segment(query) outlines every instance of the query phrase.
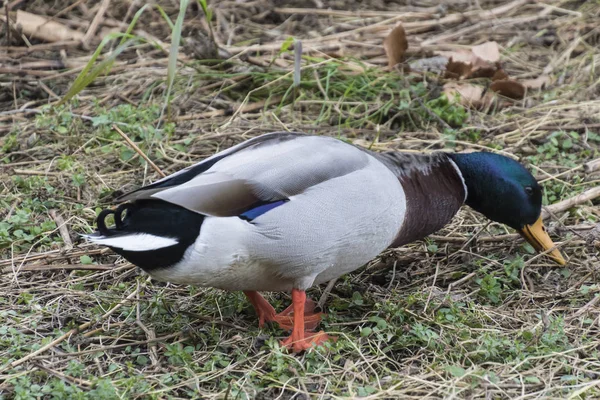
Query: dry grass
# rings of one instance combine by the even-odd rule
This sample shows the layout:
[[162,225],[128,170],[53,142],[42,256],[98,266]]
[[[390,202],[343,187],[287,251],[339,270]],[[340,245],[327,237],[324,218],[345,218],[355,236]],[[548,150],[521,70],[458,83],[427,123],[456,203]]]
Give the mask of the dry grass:
[[[598,251],[600,210],[590,200],[551,214],[548,225],[570,263],[562,269],[537,256],[514,234],[465,208],[444,230],[423,241],[387,252],[364,268],[339,280],[327,302],[324,328],[341,338],[327,349],[298,356],[285,353],[274,338],[285,334],[273,327],[260,331],[244,295],[154,282],[112,253],[81,242],[76,233],[91,231],[97,210],[110,205],[115,190],[118,194],[160,177],[111,126],[115,124],[167,174],[252,136],[275,130],[298,130],[339,137],[378,149],[500,151],[522,158],[544,184],[547,203],[560,202],[599,185],[600,173],[584,165],[599,157],[600,119],[599,28],[600,6],[597,2],[529,1],[421,2],[422,8],[384,2],[275,2],[214,2],[211,30],[195,2],[185,17],[182,48],[168,112],[164,107],[171,30],[155,8],[144,11],[133,33],[154,43],[139,42],[119,55],[113,67],[66,105],[56,106],[108,31],[125,31],[142,1],[8,1],[86,34],[87,48],[74,41],[48,43],[2,31],[0,90],[0,216],[0,398],[328,398],[335,397],[406,398],[596,398],[600,396]],[[521,79],[550,75],[552,84],[501,110],[485,112],[449,106],[438,100],[442,79],[435,74],[406,77],[387,69],[382,40],[398,20],[404,22],[409,41],[409,60],[422,58],[437,50],[450,50],[494,40],[500,43],[504,70]],[[292,52],[279,50],[289,35],[304,40],[303,84],[292,90]],[[174,22],[179,11],[177,1],[158,1]],[[269,297],[280,310],[289,300],[287,294],[273,293]],[[463,120],[449,131],[439,118]],[[318,299],[324,288],[313,288],[310,294]]]

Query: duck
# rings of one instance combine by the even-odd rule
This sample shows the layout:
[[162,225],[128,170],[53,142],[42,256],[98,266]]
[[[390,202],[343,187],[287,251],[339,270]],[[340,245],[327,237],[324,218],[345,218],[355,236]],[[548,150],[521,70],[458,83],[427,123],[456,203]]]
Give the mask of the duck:
[[[153,183],[116,198],[119,207],[102,210],[97,217],[97,231],[84,236],[91,242],[108,247],[158,280],[243,292],[256,311],[260,328],[269,321],[292,333],[280,343],[294,352],[302,352],[334,338],[316,329],[323,315],[306,295],[306,290],[344,275],[366,264],[387,248],[402,246],[425,237],[444,227],[464,204],[490,219],[515,229],[537,250],[563,266],[566,262],[545,229],[541,216],[542,188],[525,167],[509,157],[489,152],[456,153],[438,152],[423,154],[394,151],[375,152],[329,136],[310,135],[299,132],[273,132],[249,139]],[[291,292],[291,305],[279,314],[259,292],[266,291]],[[114,224],[107,226],[106,218],[113,215]]]

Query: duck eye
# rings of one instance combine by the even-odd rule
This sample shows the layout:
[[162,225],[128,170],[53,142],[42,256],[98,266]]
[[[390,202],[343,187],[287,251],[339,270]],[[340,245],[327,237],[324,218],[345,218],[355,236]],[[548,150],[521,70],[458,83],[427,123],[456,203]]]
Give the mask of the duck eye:
[[524,188],[526,193],[527,193],[527,195],[531,196],[533,193],[533,188],[531,186],[527,186]]

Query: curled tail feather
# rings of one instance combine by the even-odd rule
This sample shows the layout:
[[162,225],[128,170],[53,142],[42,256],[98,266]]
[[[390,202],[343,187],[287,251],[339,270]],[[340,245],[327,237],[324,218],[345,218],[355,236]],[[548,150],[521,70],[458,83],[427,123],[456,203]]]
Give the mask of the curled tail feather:
[[99,214],[96,220],[98,230],[102,235],[107,236],[111,234],[111,230],[106,226],[105,220],[107,216],[112,214],[114,216],[115,228],[117,230],[123,230],[124,226],[123,219],[123,212],[127,210],[133,210],[134,206],[130,203],[126,203],[121,205],[114,210],[108,209],[102,210]]

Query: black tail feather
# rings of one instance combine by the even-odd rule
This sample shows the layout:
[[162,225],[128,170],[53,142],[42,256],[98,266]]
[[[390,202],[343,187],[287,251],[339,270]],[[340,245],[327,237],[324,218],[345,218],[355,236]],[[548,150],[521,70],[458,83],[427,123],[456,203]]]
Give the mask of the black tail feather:
[[[132,203],[126,203],[121,205],[114,210],[108,209],[102,210],[99,214],[96,220],[98,230],[101,234],[105,236],[109,236],[115,230],[119,231],[123,230],[124,226],[123,219],[124,219],[123,212],[127,210],[130,214],[135,207]],[[113,214],[115,225],[115,229],[107,228],[105,220],[107,216]]]
[[125,203],[121,205],[115,210],[114,220],[115,218],[115,225],[117,230],[122,230],[124,226],[123,225],[123,212],[127,210],[130,210],[126,212],[130,213],[129,214],[134,211],[132,210],[135,208],[133,204],[129,203]]
[[110,232],[105,223],[105,219],[107,216],[112,214],[115,215],[115,210],[105,209],[100,212],[96,220],[96,225],[97,223],[98,230],[102,235],[106,236],[110,235]]
[[[116,252],[122,255],[128,260],[146,270],[150,270],[154,268],[165,268],[179,262],[183,257],[188,247],[193,244],[199,235],[204,216],[181,207],[161,200],[147,199],[123,204],[115,209],[105,209],[100,212],[96,221],[99,233],[106,237],[116,237],[129,234],[146,234],[176,239],[176,244],[166,247],[142,251],[127,250],[116,247],[110,247]],[[112,214],[114,218],[114,226],[107,227],[105,218]]]

